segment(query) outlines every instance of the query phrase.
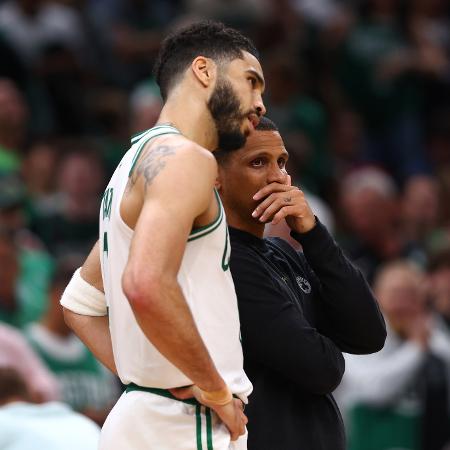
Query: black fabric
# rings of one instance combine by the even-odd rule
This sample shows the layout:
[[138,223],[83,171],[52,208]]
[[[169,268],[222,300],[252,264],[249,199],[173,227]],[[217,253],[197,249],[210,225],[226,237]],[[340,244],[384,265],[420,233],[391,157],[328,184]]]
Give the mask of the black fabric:
[[344,372],[344,360],[341,352],[368,353],[382,349],[386,335],[384,321],[369,287],[361,274],[343,254],[323,225],[319,221],[312,231],[304,234],[291,234],[303,245],[303,253],[298,253],[284,240],[277,238],[260,239],[240,230],[230,228],[231,248],[231,268],[239,303],[245,369],[254,386],[246,412],[249,419],[249,450],[345,450],[344,428],[338,408],[331,394],[340,382]]
[[427,450],[441,450],[450,439],[450,429],[449,425],[450,421],[448,406],[447,372],[445,364],[440,358],[428,352],[424,365],[424,369],[420,381],[422,385],[422,399],[423,403],[422,426],[422,449]]

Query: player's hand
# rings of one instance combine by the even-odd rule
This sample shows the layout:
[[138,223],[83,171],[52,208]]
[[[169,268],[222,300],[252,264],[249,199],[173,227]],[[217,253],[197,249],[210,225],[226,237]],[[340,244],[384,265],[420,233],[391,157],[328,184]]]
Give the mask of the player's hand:
[[201,403],[215,411],[218,416],[226,426],[230,433],[231,441],[237,440],[241,435],[245,434],[245,427],[248,421],[248,420],[243,411],[243,402],[239,399],[234,398],[228,403],[222,406],[211,404],[204,400],[201,394],[201,390],[196,386],[194,385],[189,387],[172,389],[168,390],[177,398],[182,400],[194,397]]
[[315,217],[307,201],[303,192],[297,187],[291,185],[291,179],[289,175],[287,177],[287,184],[282,184],[275,182],[268,184],[258,191],[253,197],[255,201],[262,200],[251,215],[264,223],[271,221],[273,225],[278,224],[281,220],[285,219],[289,227],[293,230],[299,233],[304,233],[312,229],[316,225]]

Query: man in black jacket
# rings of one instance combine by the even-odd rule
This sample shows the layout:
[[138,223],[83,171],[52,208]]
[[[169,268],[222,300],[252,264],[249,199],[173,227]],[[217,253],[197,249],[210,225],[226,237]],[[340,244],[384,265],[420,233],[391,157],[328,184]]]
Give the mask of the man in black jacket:
[[[314,215],[302,191],[291,185],[285,167],[288,156],[277,128],[270,120],[264,118],[250,135],[244,148],[227,155],[218,152],[219,170],[218,189],[226,210],[231,240],[231,268],[239,303],[245,370],[255,386],[247,408],[249,437],[248,450],[345,450],[345,435],[341,416],[331,393],[340,383],[345,368],[342,352],[361,354],[376,352],[382,348],[386,337],[385,324],[375,299],[363,276],[345,256],[325,228]],[[265,223],[276,224],[285,219],[291,230],[291,236],[302,245],[303,251],[298,253],[284,240],[277,238],[263,238]]]

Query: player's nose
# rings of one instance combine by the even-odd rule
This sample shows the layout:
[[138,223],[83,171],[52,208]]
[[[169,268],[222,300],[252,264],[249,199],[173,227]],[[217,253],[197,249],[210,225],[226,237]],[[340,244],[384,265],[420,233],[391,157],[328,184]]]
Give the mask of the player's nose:
[[282,184],[285,184],[287,175],[286,171],[279,166],[278,163],[279,162],[275,162],[271,164],[267,175],[267,180],[268,184],[275,182]]
[[266,113],[266,108],[263,101],[262,96],[259,94],[256,99],[254,107],[260,117],[265,115]]

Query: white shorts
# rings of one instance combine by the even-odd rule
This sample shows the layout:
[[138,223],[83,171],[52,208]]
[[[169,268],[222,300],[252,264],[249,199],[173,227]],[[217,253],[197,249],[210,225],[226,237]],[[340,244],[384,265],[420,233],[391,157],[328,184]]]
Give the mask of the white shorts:
[[236,441],[231,442],[228,430],[213,411],[201,405],[188,403],[152,393],[136,390],[138,391],[124,392],[108,416],[102,429],[99,450],[247,450],[247,435],[243,435]]

